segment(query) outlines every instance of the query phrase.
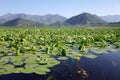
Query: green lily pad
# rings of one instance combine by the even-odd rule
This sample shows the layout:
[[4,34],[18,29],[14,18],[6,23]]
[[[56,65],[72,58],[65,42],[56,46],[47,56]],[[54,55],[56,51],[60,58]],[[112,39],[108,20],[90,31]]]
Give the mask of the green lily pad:
[[0,64],[0,69],[3,69],[4,68],[3,65]]
[[2,57],[0,60],[0,64],[5,64],[9,62],[9,57]]
[[22,70],[21,73],[26,73],[27,74],[36,72],[35,71],[35,69],[33,68],[26,68]]
[[[7,65],[3,65],[3,69],[1,74],[8,74],[13,73],[14,69],[14,66],[10,64],[5,64]],[[4,72],[3,73],[3,71],[4,71]]]
[[0,75],[5,74],[5,70],[4,69],[0,69]]
[[12,64],[16,66],[21,66],[23,63],[23,61],[16,61]]
[[3,66],[5,70],[9,70],[14,69],[14,66],[10,64],[5,64],[7,65],[3,65]]
[[40,64],[47,64],[47,59],[44,58],[42,59],[35,61]]
[[26,69],[22,68],[14,68],[14,72],[12,73],[21,73]]
[[82,55],[88,58],[92,58],[93,59],[97,57],[96,55],[90,54],[84,54],[86,55]]
[[47,64],[50,65],[56,65],[60,63],[59,61],[51,61]]
[[36,60],[36,58],[35,60],[33,59],[25,59],[25,63],[29,64],[33,64],[37,63]]
[[45,75],[46,73],[47,72],[41,71],[35,71],[36,74]]
[[84,54],[81,52],[74,52],[72,53],[68,53],[67,56],[71,58],[76,59],[78,57],[82,56]]
[[93,52],[97,54],[103,54],[108,53],[108,49],[104,48],[106,49],[99,49],[96,48],[92,49]]
[[56,59],[60,60],[67,60],[69,58],[65,57],[60,57]]
[[34,68],[40,65],[38,64],[28,64],[28,62],[25,66],[25,69],[32,68]]
[[35,71],[41,71],[44,72],[42,71],[49,72],[50,72],[50,69],[46,67],[40,66],[36,67],[35,66]]

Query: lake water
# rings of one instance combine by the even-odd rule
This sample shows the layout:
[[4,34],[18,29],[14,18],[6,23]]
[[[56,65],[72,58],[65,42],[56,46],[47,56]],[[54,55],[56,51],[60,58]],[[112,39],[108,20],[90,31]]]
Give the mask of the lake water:
[[82,57],[81,56],[80,61],[75,60],[70,58],[69,59],[65,61],[61,61],[61,63],[60,64],[55,66],[52,69],[51,67],[51,72],[45,75],[38,75],[34,73],[32,74],[12,74],[4,75],[0,76],[0,80],[120,80],[120,52],[109,52],[111,53],[100,55],[98,55],[98,57],[94,59],[86,58],[87,57]]

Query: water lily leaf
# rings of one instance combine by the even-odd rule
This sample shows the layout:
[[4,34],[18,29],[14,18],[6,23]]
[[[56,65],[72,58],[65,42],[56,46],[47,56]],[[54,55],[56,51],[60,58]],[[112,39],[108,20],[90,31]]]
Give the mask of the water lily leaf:
[[0,69],[0,75],[10,74],[11,72],[4,69]]
[[32,59],[27,59],[26,58],[25,63],[29,64],[33,64],[37,63],[36,60]]
[[56,59],[60,60],[67,60],[69,58],[65,57],[60,57]]
[[9,59],[11,60],[9,61],[13,63],[13,65],[18,66],[19,66],[23,64],[23,60],[22,57],[16,56],[11,56]]
[[16,61],[12,64],[16,66],[21,66],[23,63],[23,61]]
[[26,69],[22,68],[14,68],[14,72],[12,73],[20,73],[24,71]]
[[50,69],[46,67],[40,66],[37,67],[36,66],[34,72],[37,74],[44,75],[48,72],[50,72]]
[[[5,70],[2,70],[2,74],[8,74],[13,73],[14,69],[14,66],[10,64],[5,64],[7,65],[3,65],[3,69]],[[4,72],[3,73],[3,71],[4,71]]]
[[29,57],[25,58],[25,63],[32,63],[30,64],[34,63],[38,63],[36,62],[38,58],[39,57],[33,56],[27,56]]
[[46,73],[47,72],[41,71],[35,71],[36,74],[45,75]]
[[70,53],[66,55],[71,58],[75,59],[79,56],[72,54],[74,53]]
[[67,56],[71,58],[76,59],[78,57],[79,57],[83,55],[83,52],[71,52],[73,53],[68,53]]
[[5,74],[5,70],[4,69],[0,69],[0,75]]
[[25,66],[25,69],[32,68],[34,68],[40,65],[38,64],[28,64],[28,62]]
[[0,60],[0,64],[5,64],[9,62],[9,57],[2,57]]
[[51,75],[45,80],[56,80],[53,75]]
[[33,58],[31,59],[36,58],[38,57],[34,54],[33,55],[33,51],[32,53],[27,53],[23,54],[23,58]]
[[3,66],[5,70],[9,70],[14,69],[14,66],[11,64],[5,64],[7,65],[3,65]]
[[92,49],[93,52],[97,54],[103,54],[108,53],[108,49],[101,49],[96,48]]
[[0,69],[3,69],[4,68],[3,65],[0,64]]
[[48,54],[40,53],[36,53],[36,56],[39,57],[45,58],[49,58],[51,56]]
[[4,55],[0,53],[0,57]]
[[88,58],[92,58],[93,59],[97,57],[96,55],[90,54],[84,54],[86,55],[82,55]]
[[51,61],[47,64],[52,65],[56,65],[60,63],[59,61]]
[[41,71],[44,72],[42,71],[49,72],[50,72],[50,69],[46,67],[40,66],[36,67],[35,66],[35,71]]
[[24,70],[23,68],[21,72],[24,73],[29,74],[30,73],[34,73],[35,71],[35,69],[33,68],[25,68]]
[[42,64],[47,64],[47,59],[39,59],[41,60],[36,60],[37,63]]

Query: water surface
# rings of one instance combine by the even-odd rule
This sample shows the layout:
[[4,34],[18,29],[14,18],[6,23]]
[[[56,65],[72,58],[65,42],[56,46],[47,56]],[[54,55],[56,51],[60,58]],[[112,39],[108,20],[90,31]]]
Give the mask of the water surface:
[[78,61],[74,59],[69,58],[69,59],[65,61],[60,61],[62,62],[58,65],[57,65],[52,68],[51,67],[51,72],[45,75],[38,75],[34,73],[30,74],[21,74],[23,73],[17,74],[12,74],[4,75],[0,76],[0,80],[120,80],[120,52],[111,52],[106,54],[100,55],[98,55],[98,57],[94,59],[87,58],[85,57],[81,57],[80,61]]

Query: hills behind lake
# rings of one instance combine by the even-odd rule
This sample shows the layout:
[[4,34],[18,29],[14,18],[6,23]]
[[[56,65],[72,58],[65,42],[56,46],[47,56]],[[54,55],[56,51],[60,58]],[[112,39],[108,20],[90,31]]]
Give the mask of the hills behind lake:
[[13,14],[9,13],[7,14],[6,14],[2,16],[0,16],[0,25],[3,26],[39,26],[50,25],[54,25],[52,26],[57,25],[79,25],[94,24],[104,24],[112,22],[120,22],[120,17],[119,15],[115,16],[116,15],[108,16],[100,16],[100,17],[94,14],[87,13],[83,13],[78,15],[76,15],[72,17],[67,19],[67,18],[57,14],[53,15],[54,14],[49,14],[41,16],[42,15],[30,15],[22,13],[18,14]]
[[107,23],[107,22],[103,20],[99,17],[96,15],[95,15],[88,13],[83,13],[81,14],[80,14],[76,16],[74,16],[67,20],[65,22],[72,25],[86,24],[100,24]]
[[35,22],[44,23],[45,24],[49,24],[54,23],[58,21],[60,22],[64,22],[66,19],[66,18],[57,14],[53,15],[52,14],[42,15],[44,16],[38,15],[30,15],[22,13],[18,14],[13,14],[9,13],[7,14],[6,14],[0,17],[0,22],[1,24],[9,21],[12,20],[19,18],[26,19],[24,20],[29,20]]

